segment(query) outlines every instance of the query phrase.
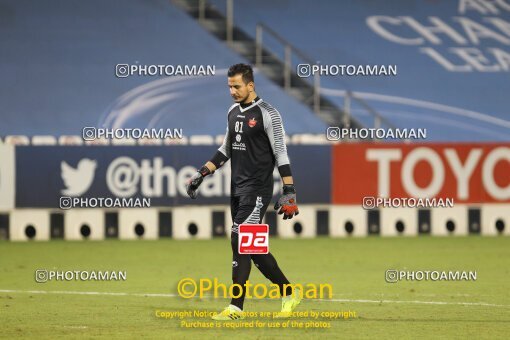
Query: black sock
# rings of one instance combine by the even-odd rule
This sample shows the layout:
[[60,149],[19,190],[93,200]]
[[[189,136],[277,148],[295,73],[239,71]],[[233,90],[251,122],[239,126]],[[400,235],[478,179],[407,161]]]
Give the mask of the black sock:
[[278,285],[280,289],[280,295],[284,295],[289,296],[292,294],[292,286],[287,286],[284,292],[284,285],[289,284],[290,283],[281,270],[278,265],[276,260],[272,254],[266,254],[250,255],[253,261],[262,274],[273,283]]
[[245,289],[245,284],[249,277],[251,269],[251,258],[249,254],[238,254],[238,234],[232,231],[231,238],[231,243],[233,255],[232,272],[232,279],[233,283],[241,285],[242,289],[235,287],[232,291],[233,295],[236,296],[241,295],[237,298],[231,298],[231,304],[237,306],[242,310],[246,293],[244,287]]

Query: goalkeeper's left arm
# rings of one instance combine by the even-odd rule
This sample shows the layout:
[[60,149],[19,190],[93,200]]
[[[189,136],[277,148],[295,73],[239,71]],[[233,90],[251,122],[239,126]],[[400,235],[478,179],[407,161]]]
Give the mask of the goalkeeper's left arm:
[[287,149],[285,141],[285,131],[283,125],[282,119],[278,111],[273,109],[271,112],[267,111],[267,110],[263,112],[264,116],[264,128],[270,142],[277,167],[283,183],[283,193],[273,208],[278,211],[278,214],[283,214],[283,219],[290,219],[294,216],[299,214],[299,210],[297,205],[296,192],[292,175],[289,158],[287,153]]

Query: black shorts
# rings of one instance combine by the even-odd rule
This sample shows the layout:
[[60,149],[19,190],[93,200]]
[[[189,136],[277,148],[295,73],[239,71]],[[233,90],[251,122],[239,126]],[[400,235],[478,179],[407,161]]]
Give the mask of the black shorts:
[[238,233],[238,226],[241,224],[257,224],[261,223],[263,217],[271,201],[272,196],[244,195],[246,196],[231,196],[231,214],[233,222],[232,232]]

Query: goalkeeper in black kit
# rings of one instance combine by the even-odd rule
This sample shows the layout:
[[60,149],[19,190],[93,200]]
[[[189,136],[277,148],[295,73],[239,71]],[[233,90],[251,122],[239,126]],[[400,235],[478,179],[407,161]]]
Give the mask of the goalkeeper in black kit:
[[[233,223],[231,231],[231,245],[233,254],[232,269],[232,279],[234,284],[233,295],[240,297],[231,299],[231,303],[221,312],[212,317],[216,320],[235,320],[245,318],[242,312],[245,295],[245,284],[251,273],[251,260],[264,276],[279,287],[282,298],[282,310],[276,317],[288,317],[301,301],[300,293],[297,289],[293,292],[290,283],[281,270],[272,254],[238,254],[239,224],[260,224],[271,200],[273,191],[273,171],[276,164],[283,181],[283,194],[273,208],[286,219],[290,219],[299,213],[290,165],[284,138],[285,133],[279,112],[256,95],[252,66],[244,64],[237,64],[230,67],[228,73],[228,84],[231,96],[235,103],[228,111],[226,134],[223,143],[214,156],[187,182],[186,189],[189,196],[194,199],[197,197],[197,190],[205,177],[212,174],[229,160],[231,161],[231,212]],[[240,292],[238,287],[242,287]]]

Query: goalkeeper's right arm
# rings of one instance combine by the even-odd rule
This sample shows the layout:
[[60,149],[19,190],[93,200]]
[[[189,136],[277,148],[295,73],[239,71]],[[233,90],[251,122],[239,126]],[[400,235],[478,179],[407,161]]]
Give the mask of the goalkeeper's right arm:
[[230,151],[229,130],[227,125],[226,135],[222,144],[211,160],[206,163],[199,171],[190,178],[186,184],[186,190],[188,194],[192,199],[196,199],[197,195],[197,190],[202,182],[204,177],[214,173],[214,171],[218,169],[222,166],[229,160],[230,156]]

